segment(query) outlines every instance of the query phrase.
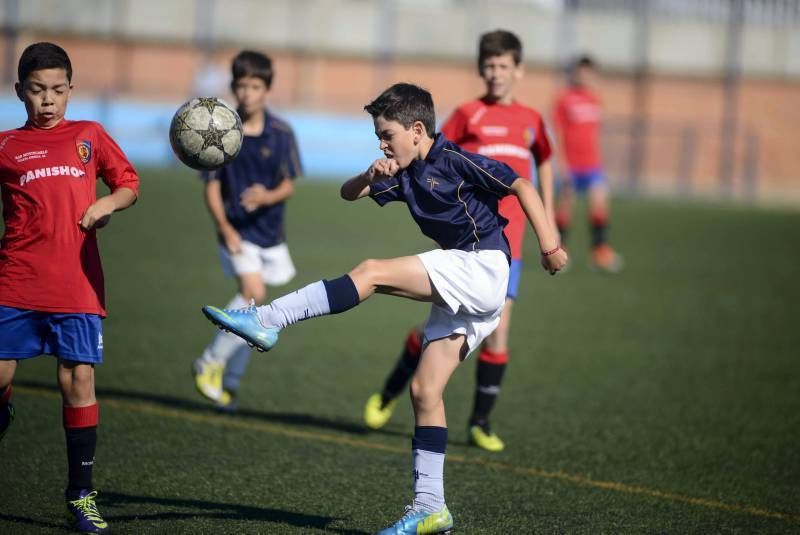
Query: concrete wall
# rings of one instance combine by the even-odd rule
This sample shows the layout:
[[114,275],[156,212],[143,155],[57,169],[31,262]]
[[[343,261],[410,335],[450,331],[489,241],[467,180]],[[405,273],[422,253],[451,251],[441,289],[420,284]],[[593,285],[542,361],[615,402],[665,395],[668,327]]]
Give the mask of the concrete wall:
[[[625,11],[579,10],[567,37],[559,2],[538,2],[471,0],[401,0],[268,0],[17,0],[18,14],[15,23],[9,0],[0,3],[0,20],[4,25],[15,24],[25,30],[99,35],[170,42],[198,42],[207,38],[232,45],[367,57],[432,57],[470,61],[474,53],[476,34],[499,26],[517,32],[526,44],[526,59],[533,63],[554,66],[571,50],[590,50],[605,66],[624,71],[634,67],[637,51],[634,41],[635,15]],[[651,36],[648,46],[648,61],[654,72],[693,74],[720,73],[725,58],[726,26],[724,18],[655,15],[651,16]],[[763,76],[800,78],[800,25],[789,18],[779,24],[749,23],[744,32],[742,54],[743,73]]]

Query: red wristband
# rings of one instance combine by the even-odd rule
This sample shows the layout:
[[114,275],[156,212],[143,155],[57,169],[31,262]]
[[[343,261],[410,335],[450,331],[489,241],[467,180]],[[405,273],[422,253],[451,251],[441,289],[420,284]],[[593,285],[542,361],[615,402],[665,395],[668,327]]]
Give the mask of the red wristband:
[[543,257],[547,257],[552,255],[559,251],[561,248],[560,244],[557,247],[551,250],[547,251],[541,251],[542,258]]

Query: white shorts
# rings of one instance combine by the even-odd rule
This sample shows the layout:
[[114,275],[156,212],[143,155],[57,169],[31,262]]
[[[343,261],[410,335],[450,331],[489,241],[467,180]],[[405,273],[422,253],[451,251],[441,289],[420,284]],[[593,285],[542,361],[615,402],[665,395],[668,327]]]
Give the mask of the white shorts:
[[456,333],[465,335],[468,346],[468,352],[472,352],[498,325],[505,301],[509,275],[509,263],[505,254],[497,250],[483,250],[471,252],[452,249],[448,250],[436,249],[418,255],[428,273],[434,287],[446,304],[433,304],[429,317],[424,327],[423,344]]
[[241,241],[241,252],[232,256],[224,245],[219,245],[220,259],[223,271],[227,276],[236,277],[246,274],[259,273],[264,283],[270,285],[282,285],[287,283],[295,276],[296,272],[287,245],[283,243],[272,247],[263,248],[247,241]]

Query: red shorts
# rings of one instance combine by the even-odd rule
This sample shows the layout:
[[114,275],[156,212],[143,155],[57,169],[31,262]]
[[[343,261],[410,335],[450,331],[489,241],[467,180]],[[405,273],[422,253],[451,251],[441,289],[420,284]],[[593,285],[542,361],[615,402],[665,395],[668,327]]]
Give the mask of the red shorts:
[[504,230],[504,233],[510,245],[511,255],[512,259],[518,260],[522,258],[522,252],[525,230],[528,223],[527,219],[515,195],[508,195],[500,200],[498,210],[500,215],[509,221]]

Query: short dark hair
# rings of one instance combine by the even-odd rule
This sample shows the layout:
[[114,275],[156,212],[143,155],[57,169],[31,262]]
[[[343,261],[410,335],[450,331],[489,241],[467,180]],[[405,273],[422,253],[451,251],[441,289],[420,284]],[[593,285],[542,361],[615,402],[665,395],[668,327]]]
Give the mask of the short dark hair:
[[232,71],[232,86],[240,79],[246,77],[256,77],[262,79],[269,89],[272,83],[274,73],[271,58],[267,55],[260,52],[249,50],[242,50],[233,60],[231,69]]
[[584,53],[576,56],[569,62],[566,68],[566,74],[569,84],[573,85],[577,85],[577,73],[578,69],[586,67],[594,70],[598,67],[592,56]]
[[592,56],[588,54],[580,54],[573,59],[569,67],[570,69],[574,71],[582,67],[587,67],[595,70],[597,66],[596,62]]
[[46,42],[38,42],[28,46],[23,52],[20,57],[17,70],[18,80],[21,83],[25,81],[31,73],[38,70],[51,69],[64,69],[68,80],[71,84],[72,74],[72,66],[68,55],[64,49],[54,43]]
[[398,83],[388,88],[364,108],[373,118],[383,117],[388,120],[393,120],[398,122],[408,129],[417,121],[422,122],[429,136],[433,137],[435,133],[435,114],[433,100],[430,92],[418,86],[408,83]]
[[478,67],[481,68],[484,61],[488,58],[502,55],[507,53],[511,54],[516,65],[522,61],[522,44],[519,38],[513,33],[509,31],[499,29],[494,31],[482,34],[479,41],[478,52]]

